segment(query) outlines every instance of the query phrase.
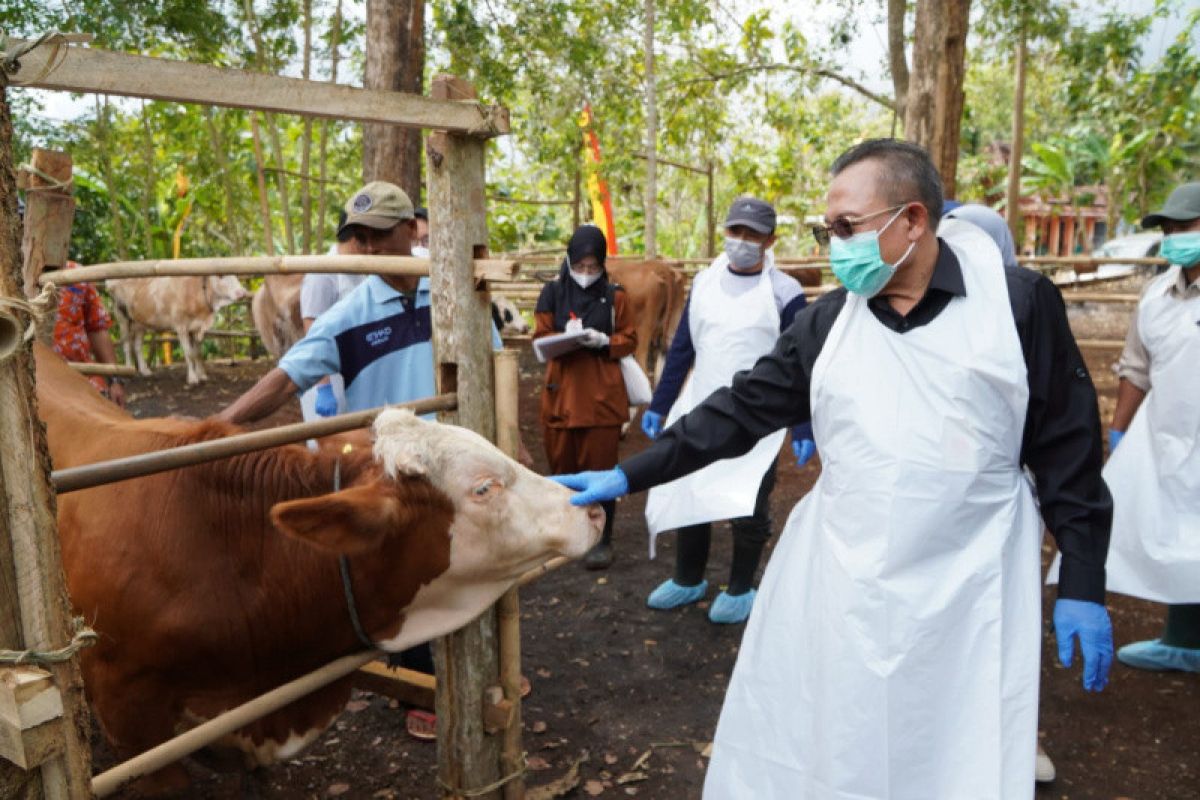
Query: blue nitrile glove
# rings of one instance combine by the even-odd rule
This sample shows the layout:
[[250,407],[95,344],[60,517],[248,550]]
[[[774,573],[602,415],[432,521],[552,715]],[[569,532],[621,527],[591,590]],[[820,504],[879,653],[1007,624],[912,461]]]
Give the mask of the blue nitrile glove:
[[809,461],[816,452],[816,448],[815,441],[811,439],[792,440],[792,447],[796,460],[797,466],[802,467]]
[[332,385],[328,383],[318,385],[315,406],[315,410],[317,414],[323,417],[330,417],[337,414],[337,402]]
[[651,439],[655,439],[661,434],[663,427],[663,419],[662,415],[653,411],[646,409],[643,413],[641,421],[641,429],[646,436]]
[[629,489],[627,477],[618,466],[610,470],[600,471],[591,471],[565,475],[550,476],[550,480],[578,492],[570,501],[572,505],[581,506],[613,500],[628,493]]
[[1078,637],[1084,662],[1083,685],[1087,691],[1100,692],[1107,685],[1113,654],[1113,637],[1111,621],[1104,605],[1095,602],[1061,598],[1055,604],[1053,619],[1060,661],[1064,667],[1070,667],[1073,659],[1075,637]]
[[1114,451],[1124,437],[1125,432],[1110,428],[1108,435],[1108,444],[1110,453]]

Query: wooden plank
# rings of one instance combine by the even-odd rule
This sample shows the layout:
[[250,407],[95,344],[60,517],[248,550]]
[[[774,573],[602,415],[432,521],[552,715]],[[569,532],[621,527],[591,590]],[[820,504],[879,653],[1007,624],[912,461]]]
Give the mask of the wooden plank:
[[[41,46],[22,58],[20,72],[13,78],[14,85],[77,92],[85,92],[266,111],[361,122],[387,123],[409,128],[445,130],[464,135],[488,137],[510,133],[507,108],[460,100],[434,99],[406,93],[363,89],[349,86],[107,51],[69,45],[60,64],[40,79],[53,49]],[[8,39],[10,49],[27,43],[20,39]]]
[[[45,430],[36,412],[32,347],[23,341],[18,351],[0,364],[0,497],[0,648],[50,650],[67,646],[75,632],[68,598],[56,523]],[[88,714],[77,659],[47,667],[60,694],[64,710],[59,743],[63,753],[41,765],[40,771],[28,773],[6,762],[0,762],[0,796],[60,800],[88,797],[88,782],[91,774]],[[0,84],[0,297],[21,297],[22,263],[18,248],[11,112],[5,87]]]
[[[406,256],[354,255],[299,255],[288,256],[224,257],[172,259],[104,263],[77,268],[67,272],[46,274],[41,277],[41,283],[65,283],[92,282],[110,279],[164,276],[249,275],[293,274],[313,272],[394,275],[428,275],[430,259]],[[485,258],[474,261],[473,280],[478,284],[493,280],[511,280],[516,273],[517,261]]]
[[[439,392],[457,392],[461,400],[456,413],[439,415],[439,420],[466,426],[493,442],[496,437],[493,369],[490,332],[490,309],[486,294],[476,291],[471,260],[486,253],[484,141],[435,131],[427,137],[430,218],[444,222],[431,227],[433,340]],[[498,681],[499,669],[497,617],[494,606],[460,630],[434,642],[434,656],[438,682],[437,698],[438,772],[441,785],[467,794],[500,780],[502,738],[485,733],[484,705],[487,689]],[[433,97],[473,97],[473,87],[459,79],[439,75],[430,87]],[[501,789],[470,796],[501,800]],[[443,790],[446,797],[456,796],[451,790]]]
[[379,661],[372,661],[361,668],[353,675],[353,684],[356,688],[391,698],[404,704],[430,710],[435,709],[436,677],[404,668],[392,668]]

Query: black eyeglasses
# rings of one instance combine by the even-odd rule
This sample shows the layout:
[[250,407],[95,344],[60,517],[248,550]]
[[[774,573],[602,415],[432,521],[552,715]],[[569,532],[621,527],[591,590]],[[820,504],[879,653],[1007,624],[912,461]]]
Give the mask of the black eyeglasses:
[[833,235],[843,240],[854,235],[854,228],[859,225],[878,216],[901,209],[909,204],[906,202],[865,215],[858,217],[851,217],[843,216],[836,218],[829,226],[815,225],[811,227],[812,235],[820,246],[828,246]]

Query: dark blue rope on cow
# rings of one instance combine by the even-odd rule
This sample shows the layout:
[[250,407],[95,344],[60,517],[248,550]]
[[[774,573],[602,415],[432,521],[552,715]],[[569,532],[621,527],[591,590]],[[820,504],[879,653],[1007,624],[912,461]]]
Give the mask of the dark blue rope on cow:
[[[339,569],[351,624],[358,640],[367,648],[372,650],[379,649],[377,644],[367,635],[363,627],[357,610],[350,571],[348,558],[344,555],[339,555]],[[335,464],[333,484],[333,491],[340,491],[340,458]],[[400,667],[400,653],[390,653],[386,653],[388,667]]]

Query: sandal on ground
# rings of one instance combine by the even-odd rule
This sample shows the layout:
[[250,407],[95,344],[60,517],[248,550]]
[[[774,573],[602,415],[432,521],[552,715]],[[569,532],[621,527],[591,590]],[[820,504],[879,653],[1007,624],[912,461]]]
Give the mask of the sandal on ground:
[[436,730],[436,715],[430,712],[418,709],[409,709],[406,714],[405,724],[407,733],[414,738],[423,741],[435,741],[437,737]]

